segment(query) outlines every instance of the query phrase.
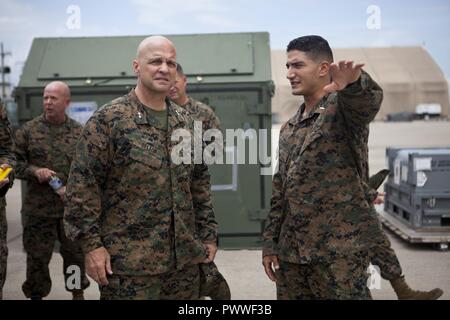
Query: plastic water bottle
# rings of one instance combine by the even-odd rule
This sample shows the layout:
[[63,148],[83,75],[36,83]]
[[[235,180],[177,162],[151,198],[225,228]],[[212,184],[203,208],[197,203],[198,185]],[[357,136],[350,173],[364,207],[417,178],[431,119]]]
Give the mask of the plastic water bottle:
[[63,188],[63,182],[56,176],[52,176],[49,181],[49,184],[51,187],[55,192],[61,188],[62,186]]

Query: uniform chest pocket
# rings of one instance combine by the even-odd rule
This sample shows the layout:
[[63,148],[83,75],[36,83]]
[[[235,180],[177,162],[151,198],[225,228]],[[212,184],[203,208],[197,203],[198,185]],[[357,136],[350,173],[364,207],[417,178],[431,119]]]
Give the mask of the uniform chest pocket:
[[300,155],[304,154],[302,153],[309,148],[309,149],[313,149],[316,148],[320,140],[319,140],[322,136],[323,135],[321,131],[320,130],[316,130],[308,134],[300,150]]
[[38,145],[33,145],[29,150],[29,154],[31,159],[38,159],[42,161],[46,161],[48,154],[47,150]]
[[129,157],[133,160],[142,164],[150,167],[154,169],[161,169],[163,161],[161,156],[157,154],[155,148],[150,145],[139,145],[134,142],[131,146],[129,153]]

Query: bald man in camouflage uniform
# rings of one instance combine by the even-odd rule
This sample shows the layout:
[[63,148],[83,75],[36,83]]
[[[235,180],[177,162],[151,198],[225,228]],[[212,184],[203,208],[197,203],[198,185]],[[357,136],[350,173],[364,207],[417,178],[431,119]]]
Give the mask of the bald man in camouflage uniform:
[[212,208],[209,173],[206,165],[173,161],[172,153],[179,142],[170,140],[175,131],[182,128],[186,134],[192,131],[192,119],[184,109],[166,99],[176,74],[176,50],[172,43],[164,37],[157,36],[144,39],[138,47],[137,56],[133,63],[138,85],[130,93],[107,104],[96,111],[87,123],[78,144],[76,156],[71,169],[67,190],[68,204],[65,213],[65,225],[67,234],[73,239],[80,239],[85,255],[87,272],[100,286],[101,299],[198,299],[200,286],[199,264],[213,262],[217,249],[217,225]]
[[[6,208],[5,194],[12,185],[13,179],[10,173],[10,176],[0,181],[0,300],[3,298],[2,291],[5,282],[7,269],[7,258],[8,254],[7,241],[7,223],[5,206]],[[0,165],[2,169],[14,166],[15,162],[15,158],[13,154],[13,143],[12,141],[10,124],[8,119],[6,110],[0,99]]]
[[[24,248],[27,254],[27,278],[22,287],[25,296],[31,299],[39,300],[48,295],[51,288],[51,280],[48,266],[51,259],[56,239],[61,243],[60,252],[63,258],[63,262],[66,289],[72,292],[74,299],[83,299],[83,291],[89,284],[84,271],[83,256],[79,245],[69,240],[65,235],[62,221],[64,210],[64,200],[65,187],[60,188],[57,193],[49,186],[49,181],[52,176],[56,176],[65,184],[68,177],[71,162],[75,152],[76,143],[81,133],[82,128],[80,124],[66,116],[65,111],[70,102],[70,90],[65,83],[57,81],[49,84],[45,87],[43,97],[44,113],[23,125],[16,133],[17,178],[27,180],[27,190],[22,207],[22,212],[26,218],[24,226],[23,239]],[[67,281],[72,274],[72,269],[67,270],[69,266],[77,266],[80,273],[79,281],[80,287],[76,288],[76,281],[73,282],[75,287],[69,287]]]

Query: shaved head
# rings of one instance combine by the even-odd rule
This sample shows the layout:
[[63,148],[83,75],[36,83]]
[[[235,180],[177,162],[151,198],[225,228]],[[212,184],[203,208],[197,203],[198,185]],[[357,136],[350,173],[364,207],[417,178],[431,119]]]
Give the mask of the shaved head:
[[141,41],[137,49],[137,54],[136,58],[139,59],[144,58],[147,53],[152,51],[159,47],[164,46],[168,46],[172,48],[175,53],[175,47],[173,43],[168,39],[162,36],[150,36]]
[[59,124],[63,123],[66,119],[65,111],[68,107],[70,103],[70,97],[71,95],[69,87],[67,84],[61,81],[55,81],[50,83],[45,87],[43,95],[43,101],[45,117],[49,122],[55,124]]
[[61,81],[54,81],[50,83],[45,87],[44,92],[47,91],[57,91],[65,98],[70,99],[70,97],[71,95],[69,86],[65,83]]
[[171,86],[175,81],[177,64],[176,59],[176,50],[174,44],[168,39],[162,36],[151,36],[143,40],[139,45],[137,49],[137,56],[133,63],[133,69],[137,77],[137,82],[136,91],[139,97],[144,99],[144,95],[148,97],[155,95],[162,99],[163,104]]

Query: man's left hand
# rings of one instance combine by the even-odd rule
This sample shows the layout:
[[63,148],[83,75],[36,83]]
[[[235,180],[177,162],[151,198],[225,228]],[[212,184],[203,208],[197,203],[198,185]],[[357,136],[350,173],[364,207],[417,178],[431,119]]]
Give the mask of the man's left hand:
[[331,83],[324,87],[324,90],[328,93],[330,93],[344,89],[348,85],[358,80],[361,75],[361,70],[364,64],[357,64],[353,65],[353,61],[341,61],[337,63],[333,63],[330,65]]
[[378,193],[378,194],[377,198],[373,201],[373,204],[377,205],[384,204],[384,198],[385,194],[383,191],[382,193]]
[[213,244],[204,244],[205,247],[208,254],[207,260],[206,258],[202,263],[209,263],[213,261],[217,252],[217,245]]

